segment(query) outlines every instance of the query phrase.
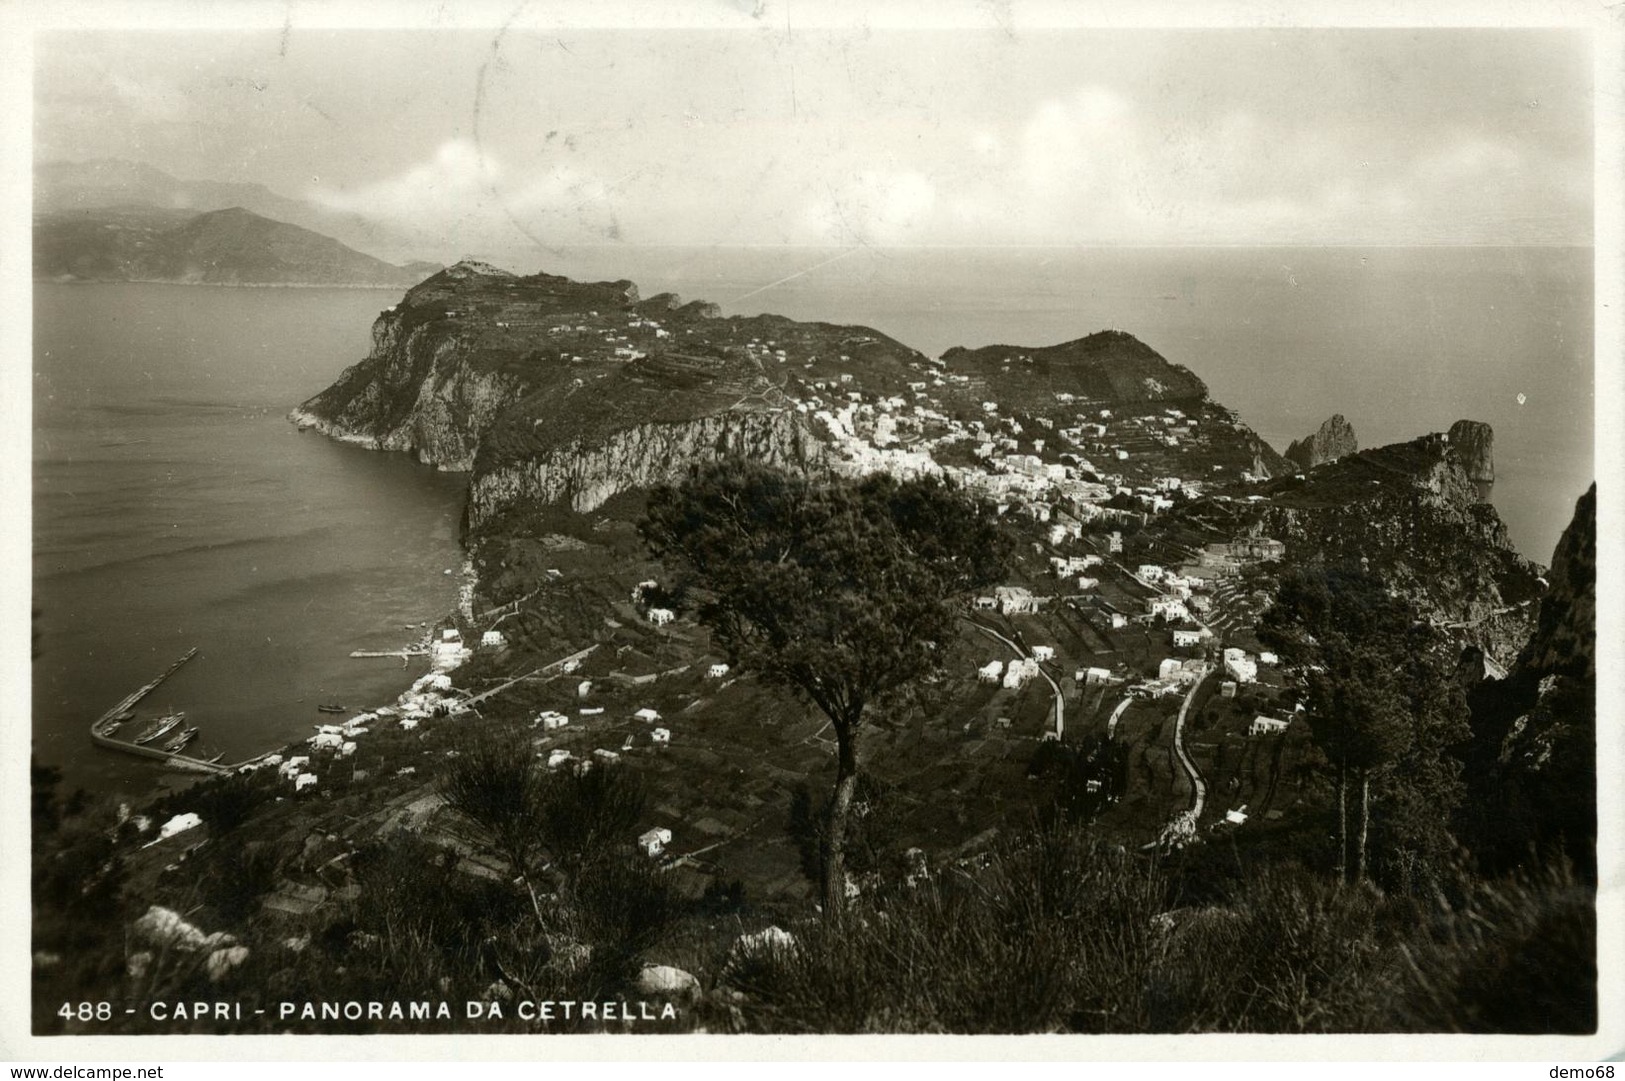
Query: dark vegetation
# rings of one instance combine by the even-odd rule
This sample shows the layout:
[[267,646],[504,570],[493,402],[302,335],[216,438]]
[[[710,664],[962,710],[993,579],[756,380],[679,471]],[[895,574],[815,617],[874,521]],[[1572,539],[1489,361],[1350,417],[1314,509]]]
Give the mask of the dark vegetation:
[[656,554],[678,565],[678,588],[699,594],[698,615],[730,660],[808,699],[829,718],[836,736],[836,777],[820,833],[824,912],[836,918],[847,897],[846,831],[859,784],[858,739],[867,708],[939,668],[944,647],[956,631],[957,606],[972,591],[999,579],[1010,547],[992,507],[966,498],[934,480],[900,482],[881,474],[856,482],[824,481],[747,461],[729,459],[696,468],[680,486],[655,489],[640,531]]
[[[740,462],[697,470],[685,484],[657,491],[622,517],[606,544],[636,548],[626,517],[644,516],[643,537],[683,573],[657,599],[699,614],[716,649],[763,685],[746,701],[796,717],[803,733],[828,720],[834,784],[803,784],[783,815],[763,818],[788,844],[801,875],[822,887],[820,912],[755,881],[650,858],[632,845],[664,797],[651,768],[595,761],[588,770],[547,769],[521,717],[556,703],[544,686],[519,685],[513,713],[378,735],[429,755],[419,802],[444,803],[445,818],[435,830],[368,805],[370,788],[326,777],[322,805],[258,774],[204,783],[143,810],[155,818],[196,810],[208,824],[152,852],[138,848],[134,824],[81,794],[63,798],[51,770],[35,769],[32,800],[36,1032],[154,1031],[142,1016],[96,1027],[55,1016],[55,1007],[115,988],[124,1001],[234,998],[273,1007],[278,1000],[448,1000],[454,1023],[280,1022],[272,1015],[232,1026],[236,1031],[620,1031],[600,1020],[521,1021],[520,1000],[673,1000],[678,1017],[632,1031],[705,1029],[713,1032],[1588,1032],[1596,1027],[1595,805],[1585,785],[1595,681],[1589,667],[1554,659],[1463,689],[1457,655],[1381,575],[1323,561],[1243,578],[1274,598],[1257,631],[1287,676],[1193,705],[1187,741],[1213,741],[1198,753],[1214,789],[1228,781],[1296,792],[1293,815],[1204,831],[1201,843],[1156,855],[1139,820],[1126,817],[1151,784],[1171,784],[1171,707],[1139,701],[1124,713],[1117,734],[1035,744],[1011,766],[1026,801],[1003,814],[933,798],[932,775],[904,776],[862,749],[895,746],[898,701],[934,719],[958,685],[933,681],[957,645],[949,599],[992,580],[1012,557],[1005,528],[956,493],[931,484],[824,482]],[[154,948],[129,930],[150,904],[236,937],[250,948],[239,966],[208,972],[207,951]],[[515,641],[552,641],[544,618],[588,629],[625,596],[584,575],[545,614],[509,620]],[[485,582],[530,581],[539,567],[569,565],[572,537],[538,526],[503,549],[508,565],[481,568]],[[1257,711],[1288,712],[1301,700],[1309,734],[1237,742],[1222,729]],[[640,993],[645,966],[673,965],[695,976],[689,991]],[[923,851],[909,830],[922,818],[954,819],[956,842]],[[387,819],[352,847],[339,832],[368,815]],[[503,1009],[501,1019],[468,1022],[464,1002]],[[652,667],[669,663],[669,642],[650,630]],[[509,674],[476,659],[460,677],[472,680]],[[1588,640],[1554,614],[1549,639]],[[585,516],[566,525],[583,538],[604,524]],[[800,695],[817,724],[783,704]],[[163,1031],[221,1031],[207,1021]],[[1023,699],[997,707],[1025,720]]]

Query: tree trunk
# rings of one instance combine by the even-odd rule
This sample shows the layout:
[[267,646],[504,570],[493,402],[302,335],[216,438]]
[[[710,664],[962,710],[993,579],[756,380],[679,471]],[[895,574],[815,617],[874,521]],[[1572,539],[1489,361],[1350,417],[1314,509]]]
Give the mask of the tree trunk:
[[1340,884],[1347,881],[1347,862],[1348,842],[1346,801],[1347,779],[1347,765],[1340,762],[1337,775],[1338,847],[1336,867],[1337,879]]
[[1368,772],[1362,771],[1361,783],[1362,783],[1360,818],[1355,877],[1356,881],[1364,881],[1366,872],[1366,852],[1369,821],[1370,787],[1370,777]]
[[838,771],[833,795],[829,807],[826,825],[825,859],[823,873],[824,912],[827,920],[834,921],[839,919],[846,902],[845,846],[847,822],[857,786],[858,775],[855,754],[855,730],[837,725],[838,753]]

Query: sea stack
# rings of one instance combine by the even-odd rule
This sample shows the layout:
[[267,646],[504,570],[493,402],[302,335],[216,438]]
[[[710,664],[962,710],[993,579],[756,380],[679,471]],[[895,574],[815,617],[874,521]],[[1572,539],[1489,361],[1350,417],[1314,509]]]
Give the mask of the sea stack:
[[1358,451],[1358,444],[1353,428],[1342,414],[1334,414],[1324,422],[1315,433],[1300,440],[1292,442],[1284,453],[1285,457],[1301,469],[1308,469]]
[[1448,431],[1448,442],[1451,450],[1476,486],[1480,501],[1488,501],[1495,477],[1493,459],[1493,430],[1488,423],[1463,419],[1454,423]]

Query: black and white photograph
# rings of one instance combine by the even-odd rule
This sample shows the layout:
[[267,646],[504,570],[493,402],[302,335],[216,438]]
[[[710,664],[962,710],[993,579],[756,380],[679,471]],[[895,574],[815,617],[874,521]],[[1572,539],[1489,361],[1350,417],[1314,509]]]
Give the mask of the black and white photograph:
[[708,6],[35,5],[11,11],[28,110],[10,129],[8,384],[14,392],[13,714],[5,728],[7,906],[23,916],[6,1004],[32,1055],[87,1055],[108,1035],[169,1047],[215,1035],[594,1038],[993,1036],[1343,1036],[1355,1050],[1420,1037],[1566,1037],[1583,1060],[1618,1054],[1619,733],[1616,699],[1598,693],[1599,498],[1610,518],[1618,433],[1618,179],[1598,164],[1615,151],[1620,35],[1583,5],[1507,6],[1454,23],[1275,17],[1217,7],[1136,20],[1094,5],[818,6],[745,0]]

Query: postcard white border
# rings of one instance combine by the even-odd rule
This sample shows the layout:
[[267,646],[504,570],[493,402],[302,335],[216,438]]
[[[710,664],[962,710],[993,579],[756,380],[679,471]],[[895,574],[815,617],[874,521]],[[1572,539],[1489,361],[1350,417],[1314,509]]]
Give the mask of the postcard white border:
[[[1625,8],[1565,1],[1449,0],[1424,6],[1393,0],[1336,0],[1306,3],[1021,0],[788,3],[784,0],[648,3],[631,0],[564,0],[557,2],[394,0],[321,3],[37,0],[0,6],[0,182],[7,197],[0,206],[0,389],[0,472],[10,512],[0,540],[6,575],[0,595],[0,685],[7,708],[0,711],[0,1062],[253,1060],[689,1060],[1235,1060],[1584,1061],[1625,1056],[1625,738],[1620,705],[1625,699],[1621,567],[1625,565],[1625,522],[1617,492],[1625,474],[1625,336],[1620,315],[1625,305],[1625,126]],[[993,28],[1017,34],[1064,27],[1200,28],[1561,26],[1588,29],[1594,41],[1596,146],[1595,462],[1599,481],[1598,664],[1600,1030],[1591,1037],[1350,1036],[1004,1037],[806,1037],[248,1036],[34,1037],[28,1033],[29,971],[28,816],[31,389],[29,246],[31,193],[32,34],[47,29],[493,28],[772,29],[792,20],[797,28]]]

